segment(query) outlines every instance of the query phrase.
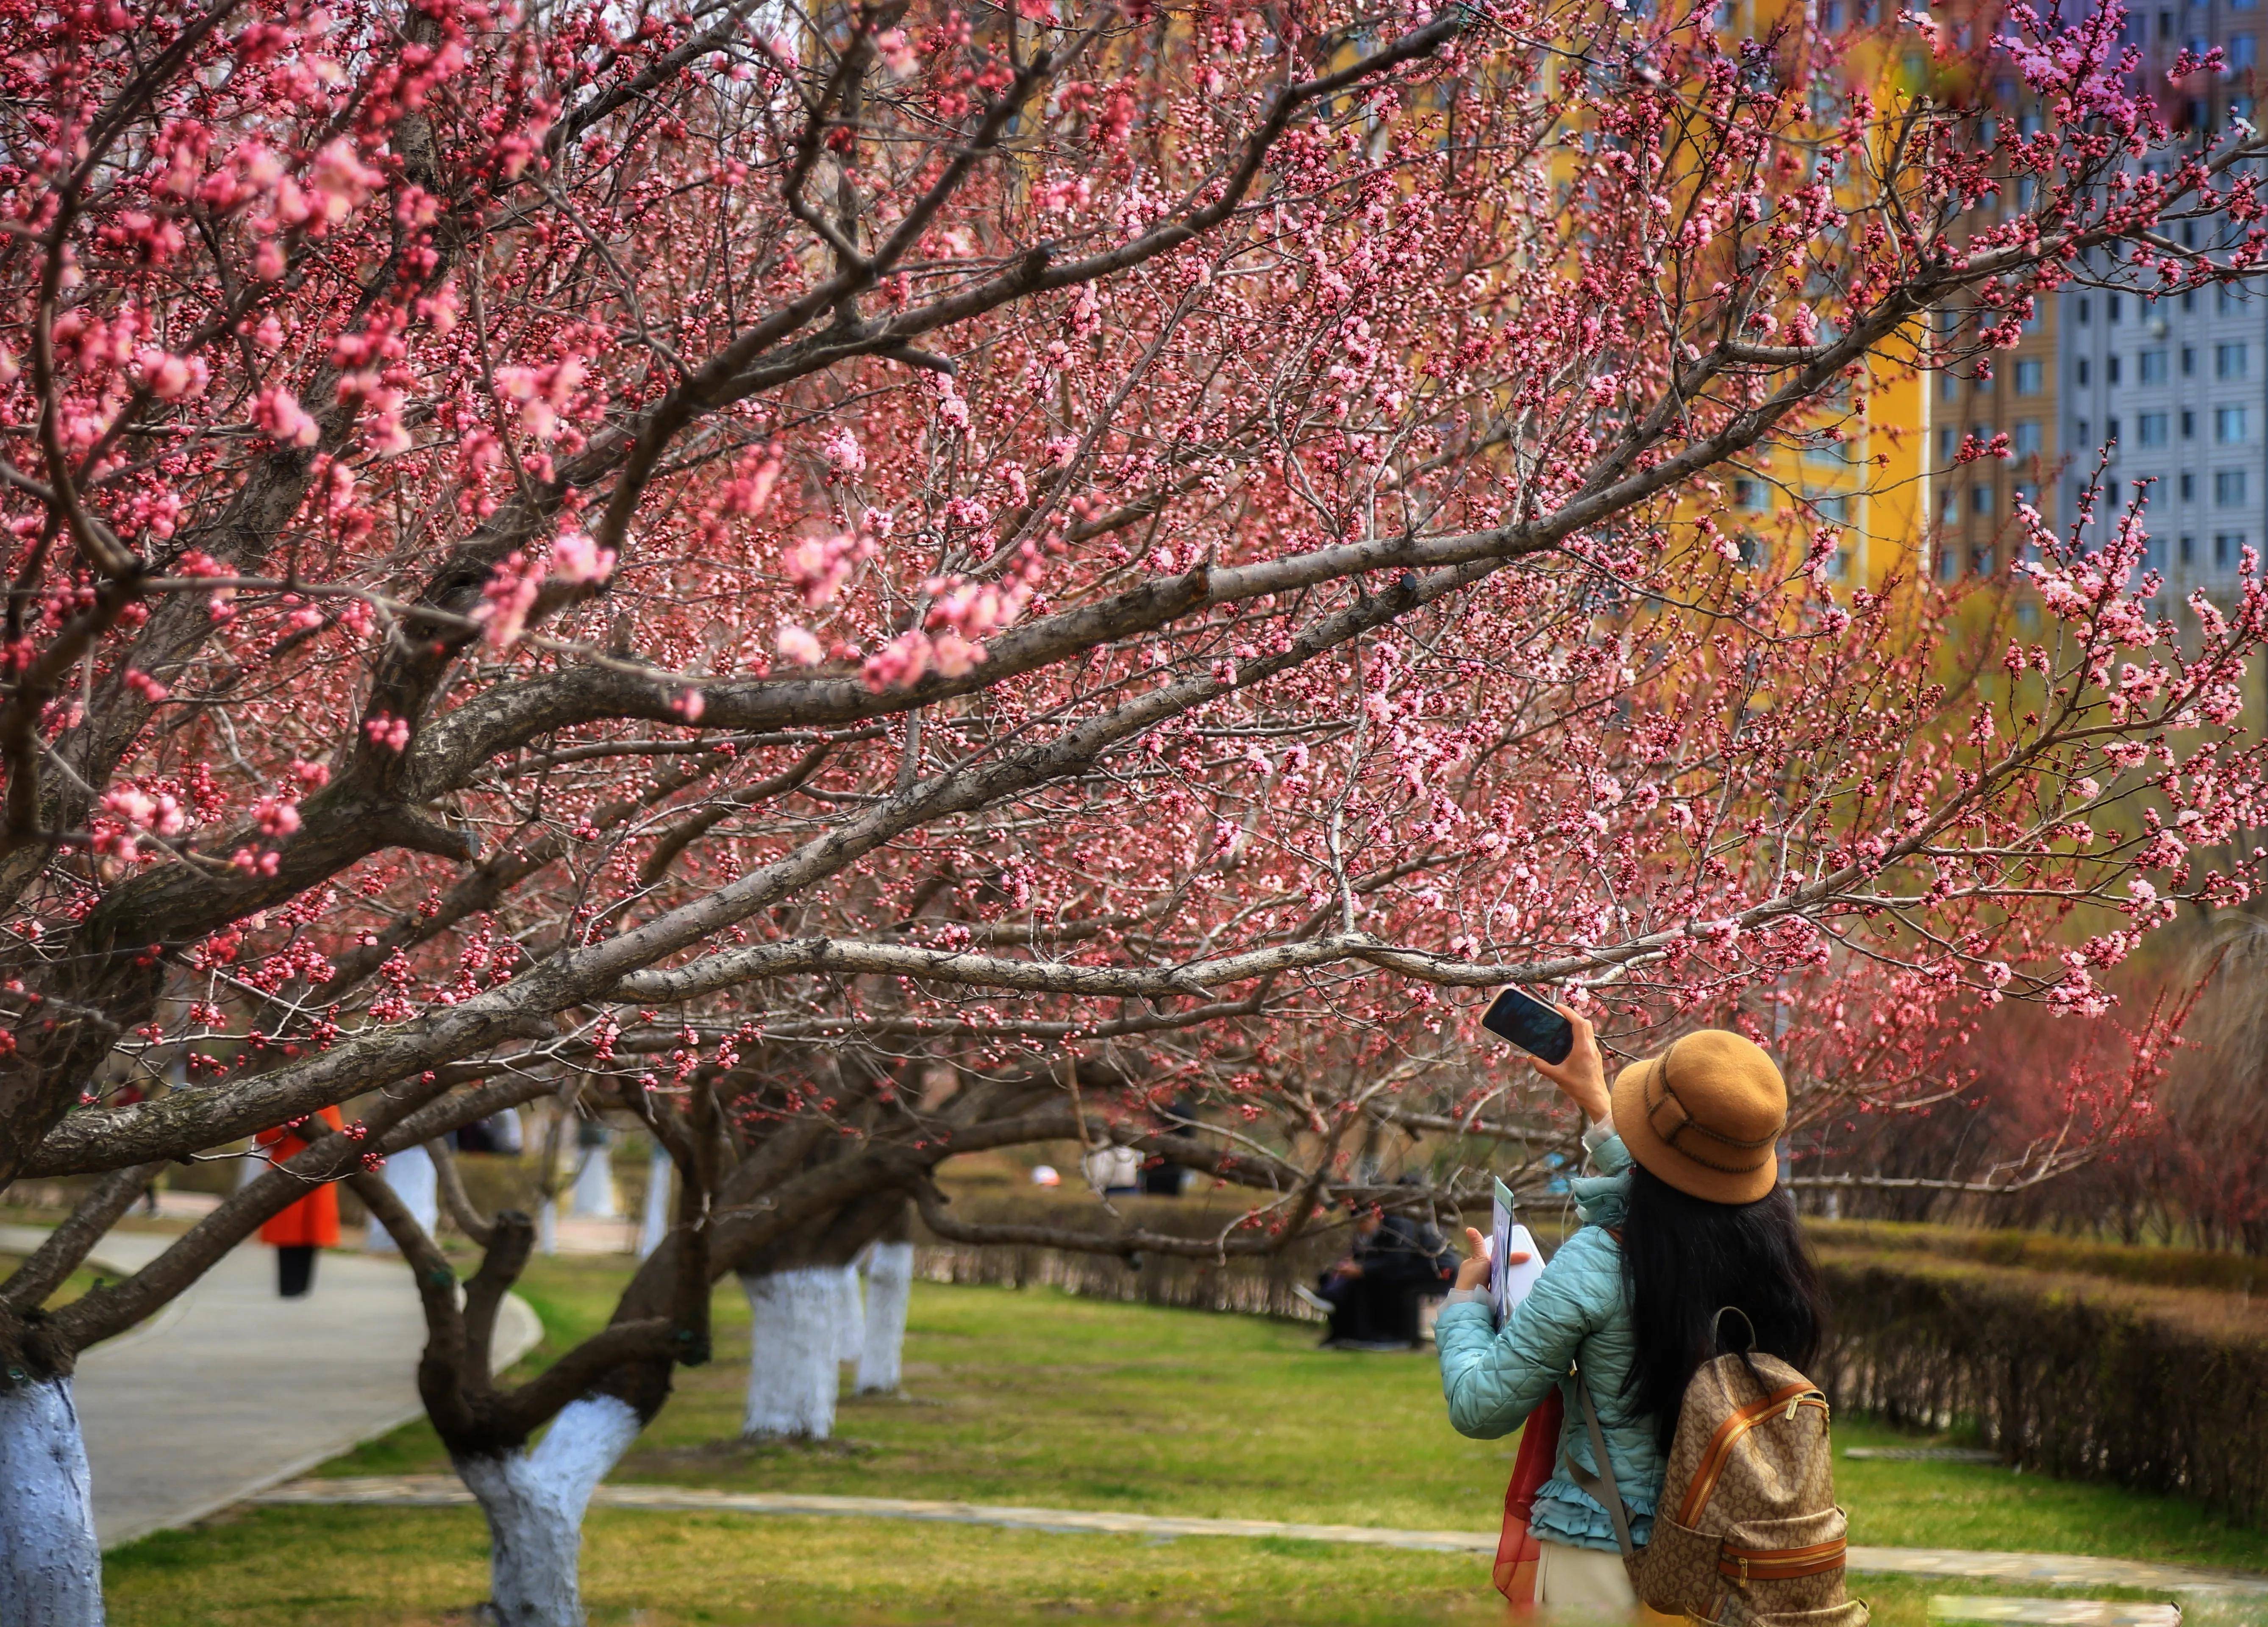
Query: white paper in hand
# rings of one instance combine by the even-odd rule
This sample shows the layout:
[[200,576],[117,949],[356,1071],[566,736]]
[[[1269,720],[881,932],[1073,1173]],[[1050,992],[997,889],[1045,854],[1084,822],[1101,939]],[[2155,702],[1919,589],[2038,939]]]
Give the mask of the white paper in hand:
[[[1528,1228],[1515,1221],[1513,1196],[1500,1180],[1494,1182],[1492,1225],[1490,1240],[1491,1308],[1496,1326],[1501,1329],[1514,1307],[1524,1299],[1543,1270],[1544,1263]],[[1528,1256],[1524,1262],[1508,1265],[1504,1263],[1520,1253]]]

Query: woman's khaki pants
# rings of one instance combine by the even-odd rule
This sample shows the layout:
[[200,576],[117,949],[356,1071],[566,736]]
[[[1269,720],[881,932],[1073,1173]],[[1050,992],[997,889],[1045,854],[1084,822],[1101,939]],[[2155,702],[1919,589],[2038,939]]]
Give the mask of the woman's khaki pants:
[[1619,1553],[1578,1548],[1540,1539],[1535,1597],[1536,1605],[1572,1614],[1650,1623],[1681,1623],[1683,1618],[1659,1613],[1639,1604]]

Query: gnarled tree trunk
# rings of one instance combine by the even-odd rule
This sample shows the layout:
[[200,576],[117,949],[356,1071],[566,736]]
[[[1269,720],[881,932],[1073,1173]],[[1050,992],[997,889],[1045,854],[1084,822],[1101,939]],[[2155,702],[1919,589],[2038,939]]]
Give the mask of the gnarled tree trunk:
[[855,1388],[859,1394],[895,1393],[902,1381],[902,1352],[914,1263],[914,1246],[907,1240],[883,1240],[873,1245],[868,1263],[864,1337],[858,1360]]
[[743,1436],[824,1439],[832,1434],[838,1387],[838,1365],[842,1351],[843,1266],[825,1263],[740,1276],[750,1306],[752,1351],[743,1425]]
[[582,1518],[594,1490],[635,1441],[644,1424],[636,1408],[611,1395],[590,1395],[565,1406],[535,1447],[455,1457],[454,1467],[483,1510],[491,1535],[491,1605],[501,1627],[580,1627],[585,1619],[578,1591]]
[[99,1550],[92,1517],[89,1470],[70,1378],[26,1380],[0,1390],[0,1627],[99,1627],[104,1619]]

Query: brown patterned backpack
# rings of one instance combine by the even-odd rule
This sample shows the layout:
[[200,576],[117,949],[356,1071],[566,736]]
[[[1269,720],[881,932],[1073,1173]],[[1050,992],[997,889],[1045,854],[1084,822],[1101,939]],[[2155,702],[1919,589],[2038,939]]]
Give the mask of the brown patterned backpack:
[[1638,1596],[1653,1609],[1729,1627],[1867,1627],[1867,1607],[1845,1596],[1846,1517],[1835,1502],[1827,1401],[1820,1390],[1786,1362],[1761,1353],[1721,1355],[1701,1365],[1686,1389],[1670,1453],[1661,1499],[1646,1547],[1634,1548],[1588,1386],[1577,1375],[1577,1393],[1599,1476],[1568,1460],[1570,1476],[1609,1512]]

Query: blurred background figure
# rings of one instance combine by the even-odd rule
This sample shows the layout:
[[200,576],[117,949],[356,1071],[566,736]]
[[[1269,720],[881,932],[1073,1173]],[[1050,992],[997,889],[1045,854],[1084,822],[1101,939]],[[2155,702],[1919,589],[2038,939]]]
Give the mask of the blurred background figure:
[[1420,1303],[1425,1297],[1443,1292],[1455,1275],[1454,1255],[1435,1227],[1407,1216],[1385,1216],[1374,1206],[1356,1219],[1350,1255],[1322,1273],[1315,1290],[1300,1289],[1300,1297],[1328,1317],[1325,1346],[1364,1351],[1401,1351],[1414,1348],[1419,1341]]
[[[284,1298],[305,1297],[312,1288],[317,1249],[335,1246],[340,1237],[338,1201],[335,1186],[326,1183],[313,1186],[306,1195],[276,1214],[261,1228],[261,1240],[277,1248],[279,1294]],[[302,1151],[308,1143],[285,1128],[261,1130],[255,1138],[272,1163],[284,1163]],[[331,1130],[341,1130],[344,1123],[336,1106],[320,1108],[319,1117]]]

